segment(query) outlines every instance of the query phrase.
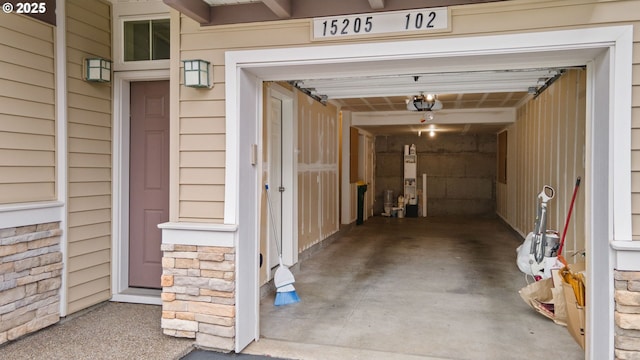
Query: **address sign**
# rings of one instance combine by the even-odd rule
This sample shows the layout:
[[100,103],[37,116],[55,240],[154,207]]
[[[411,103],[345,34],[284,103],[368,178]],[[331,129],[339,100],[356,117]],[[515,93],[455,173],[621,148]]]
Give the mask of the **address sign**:
[[427,32],[449,30],[449,19],[448,8],[444,7],[435,8],[388,12],[314,18],[313,23],[313,36],[315,40],[327,39],[351,36],[358,36],[389,33],[416,32]]

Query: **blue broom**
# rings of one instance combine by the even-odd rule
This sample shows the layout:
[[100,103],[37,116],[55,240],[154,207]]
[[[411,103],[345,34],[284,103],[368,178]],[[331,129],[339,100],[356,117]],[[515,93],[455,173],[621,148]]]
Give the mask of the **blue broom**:
[[274,275],[274,284],[276,288],[276,295],[274,305],[277,306],[292,304],[300,301],[300,299],[294,288],[293,284],[295,281],[294,277],[290,270],[283,264],[282,257],[282,251],[278,243],[278,235],[271,202],[269,192],[269,188],[268,184],[265,184],[268,206],[274,234],[274,239],[279,258],[279,266]]

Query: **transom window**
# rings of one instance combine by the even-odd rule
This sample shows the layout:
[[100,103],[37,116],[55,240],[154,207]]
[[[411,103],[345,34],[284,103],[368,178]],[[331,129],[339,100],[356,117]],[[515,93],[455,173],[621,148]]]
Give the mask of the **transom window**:
[[160,60],[169,59],[170,53],[170,19],[157,19],[155,20],[146,20],[124,21],[124,61],[139,61]]

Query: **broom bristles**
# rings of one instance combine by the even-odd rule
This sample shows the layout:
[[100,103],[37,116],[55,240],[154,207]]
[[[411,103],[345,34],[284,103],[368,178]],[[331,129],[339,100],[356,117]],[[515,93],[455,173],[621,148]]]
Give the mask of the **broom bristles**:
[[294,291],[284,292],[276,292],[275,302],[274,303],[275,306],[279,306],[291,304],[295,303],[300,302],[300,299],[298,295],[295,290]]

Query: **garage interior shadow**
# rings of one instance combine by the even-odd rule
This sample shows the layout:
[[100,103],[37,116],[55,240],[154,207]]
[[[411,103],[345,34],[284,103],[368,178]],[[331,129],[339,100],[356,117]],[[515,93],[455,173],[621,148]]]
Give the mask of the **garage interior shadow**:
[[302,302],[278,307],[274,306],[274,294],[265,295],[260,302],[261,338],[316,345],[451,359],[529,359],[533,356],[554,359],[584,359],[584,352],[575,342],[565,328],[535,312],[519,296],[518,291],[528,283],[516,266],[516,250],[523,240],[497,217],[459,217],[391,218],[375,216],[359,226],[354,226],[309,259],[302,261],[295,273],[295,288]]

